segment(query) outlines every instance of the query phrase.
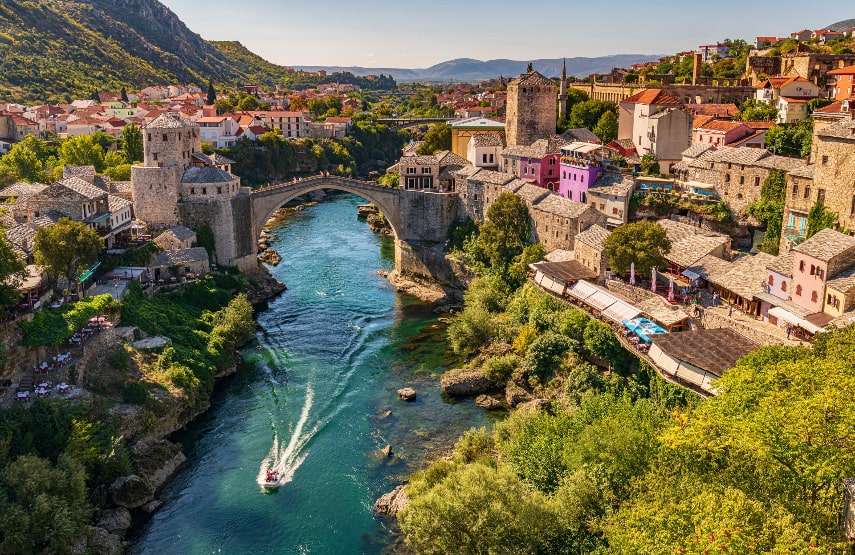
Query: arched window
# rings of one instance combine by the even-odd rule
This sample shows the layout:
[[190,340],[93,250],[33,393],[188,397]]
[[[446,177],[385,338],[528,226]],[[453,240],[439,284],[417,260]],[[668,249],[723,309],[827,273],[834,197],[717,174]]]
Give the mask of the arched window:
[[815,291],[813,291],[811,297],[811,301],[813,302],[817,302],[818,300],[818,293]]
[[774,277],[771,275],[769,275],[768,278],[768,285],[771,286],[769,287],[774,286]]
[[802,292],[802,287],[801,285],[797,285],[796,290],[796,294],[797,296],[801,296]]
[[784,281],[781,284],[781,290],[782,292],[786,292],[787,290],[787,283],[788,282]]

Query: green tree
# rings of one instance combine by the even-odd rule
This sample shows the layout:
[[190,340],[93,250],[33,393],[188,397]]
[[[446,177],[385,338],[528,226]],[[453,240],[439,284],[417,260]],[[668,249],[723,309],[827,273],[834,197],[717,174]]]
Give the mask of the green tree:
[[565,336],[553,332],[547,331],[533,340],[526,350],[524,360],[526,372],[529,376],[530,381],[544,383],[553,375],[559,364],[560,360],[573,346],[573,341]]
[[637,274],[644,275],[649,274],[653,268],[658,268],[665,265],[665,255],[671,250],[671,244],[664,229],[656,223],[647,221],[640,221],[621,226],[612,231],[605,241],[605,248],[612,271],[619,274],[625,274],[630,270],[630,266],[634,261]]
[[40,182],[47,181],[47,175],[44,169],[42,153],[43,149],[42,141],[31,135],[14,144],[8,153],[0,159],[0,166],[6,168],[10,174],[16,180],[31,182]]
[[610,368],[623,374],[627,373],[630,361],[629,355],[622,347],[610,325],[599,320],[590,319],[584,331],[583,336],[585,350],[592,354],[608,361]]
[[39,228],[34,239],[34,255],[36,263],[46,267],[52,275],[65,277],[70,287],[75,282],[76,278],[87,268],[97,260],[98,252],[103,246],[103,241],[95,231],[81,222],[74,221],[68,218],[60,218],[55,225]]
[[327,111],[328,107],[327,102],[322,98],[316,97],[309,100],[307,105],[308,111],[316,117],[321,117]]
[[766,235],[760,249],[768,253],[778,255],[782,227],[784,207],[786,198],[786,174],[784,170],[772,169],[761,189],[761,198],[749,205],[748,212],[766,225]]
[[0,523],[0,552],[14,554],[38,553],[47,549],[64,554],[70,548],[72,541],[84,528],[90,513],[85,482],[85,474],[81,465],[68,456],[60,456],[55,467],[49,460],[30,455],[20,456],[0,473],[0,510],[4,516]]
[[257,110],[259,106],[259,102],[254,96],[250,95],[245,95],[238,101],[237,105],[237,109],[242,111],[246,111]]
[[208,79],[206,105],[214,105],[217,99],[216,91],[213,85],[212,77]]
[[776,154],[794,157],[806,157],[810,155],[812,145],[813,127],[812,118],[809,118],[793,124],[779,125],[774,126],[767,131],[767,148]]
[[618,107],[613,102],[594,99],[591,99],[574,104],[568,122],[570,128],[582,128],[593,129],[607,111],[616,112]]
[[128,98],[127,92],[125,87],[123,86],[121,89],[120,93],[122,102],[128,103],[127,102],[129,101]]
[[652,153],[647,153],[642,156],[641,161],[641,170],[643,175],[651,176],[652,175],[658,175],[660,172],[660,166],[654,154]]
[[452,146],[452,138],[451,129],[446,123],[437,123],[432,126],[424,136],[424,142],[419,148],[417,152],[420,155],[429,155],[439,151],[447,150],[451,150]]
[[120,146],[120,150],[127,163],[132,164],[142,162],[144,157],[143,142],[143,137],[140,129],[135,124],[131,123],[124,127],[119,142]]
[[466,357],[473,355],[492,338],[495,332],[491,314],[482,307],[473,306],[467,307],[453,318],[448,328],[448,339],[455,354]]
[[104,150],[91,135],[78,135],[69,138],[63,141],[60,146],[60,160],[64,165],[73,166],[94,166],[97,172],[103,172],[104,168]]
[[747,121],[763,121],[776,120],[778,113],[778,109],[770,104],[754,99],[747,99],[740,107],[740,119]]
[[24,263],[20,256],[16,253],[11,244],[7,239],[4,227],[0,226],[0,309],[15,305],[20,297],[18,289],[25,277]]
[[448,468],[449,464],[435,463],[434,467],[414,477],[408,491],[409,506],[398,514],[398,520],[405,535],[406,542],[415,552],[427,555],[443,555],[449,553],[468,555],[492,553],[513,553],[521,555],[540,553],[546,547],[555,519],[543,495],[529,490],[514,473],[504,468],[495,469],[479,464]]
[[593,130],[594,133],[599,137],[603,144],[607,144],[615,140],[618,134],[618,118],[614,111],[606,111],[600,118]]
[[811,237],[823,229],[832,228],[838,220],[838,214],[829,210],[818,200],[812,207],[808,213],[806,233],[806,239]]
[[508,263],[521,253],[528,244],[531,236],[531,225],[527,206],[519,196],[509,192],[505,192],[500,195],[487,211],[486,221],[480,228],[480,241],[487,256],[493,266],[503,265]]
[[234,110],[234,105],[230,99],[224,98],[216,99],[214,103],[215,108],[218,115],[222,115],[226,113],[230,112]]

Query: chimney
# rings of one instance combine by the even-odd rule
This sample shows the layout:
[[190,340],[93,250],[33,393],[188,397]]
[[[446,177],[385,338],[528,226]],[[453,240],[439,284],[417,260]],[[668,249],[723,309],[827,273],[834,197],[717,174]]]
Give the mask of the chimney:
[[702,54],[697,52],[693,54],[694,62],[692,77],[692,84],[696,86],[701,75],[702,59]]

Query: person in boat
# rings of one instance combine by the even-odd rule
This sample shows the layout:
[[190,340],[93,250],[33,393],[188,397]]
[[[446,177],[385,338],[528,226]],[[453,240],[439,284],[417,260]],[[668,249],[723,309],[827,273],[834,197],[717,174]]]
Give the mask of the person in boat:
[[266,481],[269,482],[274,482],[278,481],[279,476],[279,472],[274,470],[270,468],[268,468],[266,472]]

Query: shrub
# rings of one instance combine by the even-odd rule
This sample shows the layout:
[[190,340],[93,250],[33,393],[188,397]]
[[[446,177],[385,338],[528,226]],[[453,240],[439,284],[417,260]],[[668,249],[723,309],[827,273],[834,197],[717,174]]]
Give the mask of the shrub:
[[509,379],[514,372],[518,369],[522,361],[518,355],[511,353],[491,358],[485,361],[482,367],[482,371],[489,380],[500,382]]
[[525,366],[531,382],[543,382],[549,379],[553,374],[559,358],[566,354],[573,346],[573,340],[553,332],[546,332],[533,341],[525,352]]
[[133,381],[134,382],[129,382],[124,386],[123,393],[123,399],[126,403],[138,405],[145,405],[149,398],[149,394],[148,387],[143,382]]

